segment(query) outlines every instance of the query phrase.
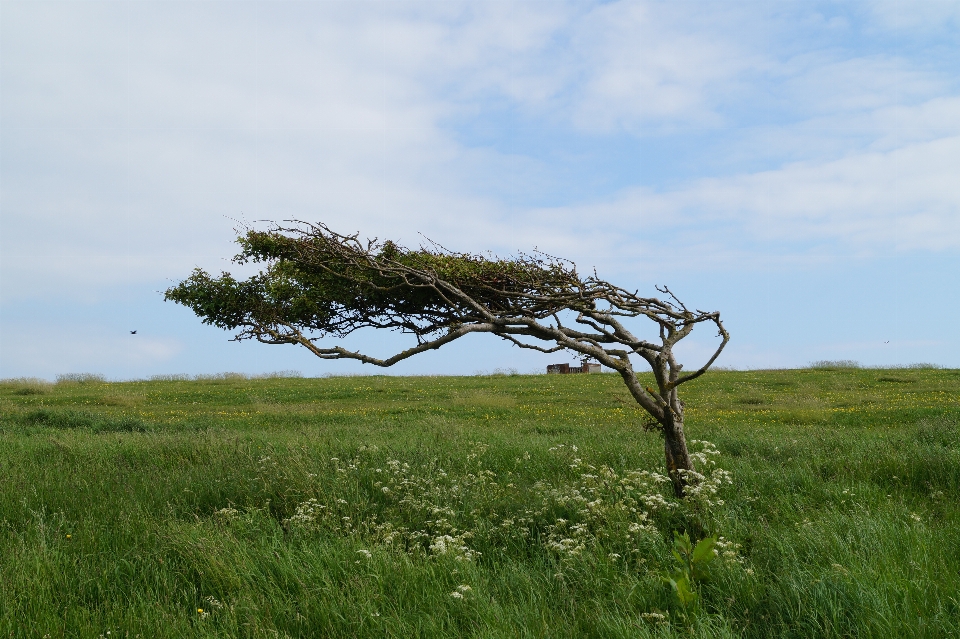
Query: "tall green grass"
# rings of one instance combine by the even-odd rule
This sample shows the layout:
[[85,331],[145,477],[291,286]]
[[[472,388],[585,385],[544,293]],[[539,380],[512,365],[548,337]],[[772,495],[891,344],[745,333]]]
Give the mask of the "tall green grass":
[[[655,474],[662,471],[662,442],[641,429],[642,418],[617,377],[604,375],[437,378],[347,377],[321,379],[220,377],[110,383],[89,374],[51,384],[25,379],[0,382],[0,635],[19,637],[265,637],[960,637],[960,371],[928,369],[883,370],[823,367],[798,371],[714,372],[686,388],[688,437],[714,443],[721,454],[702,456],[701,468],[729,471],[733,481],[691,503],[677,504]],[[699,587],[699,605],[684,609],[661,577],[672,568],[672,531],[724,537],[727,546]]]

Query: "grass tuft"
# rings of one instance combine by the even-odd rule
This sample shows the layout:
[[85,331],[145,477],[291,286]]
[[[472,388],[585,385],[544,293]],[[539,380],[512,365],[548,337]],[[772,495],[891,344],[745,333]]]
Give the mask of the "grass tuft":
[[811,369],[832,370],[855,369],[861,368],[860,362],[853,360],[819,360],[809,363],[807,367]]
[[88,373],[71,373],[69,374],[62,374],[57,376],[57,384],[78,384],[103,383],[107,380],[103,374]]
[[19,378],[13,378],[0,380],[0,388],[9,388],[13,394],[22,396],[37,395],[45,394],[50,391],[52,384],[45,380],[37,378],[30,378],[23,377]]

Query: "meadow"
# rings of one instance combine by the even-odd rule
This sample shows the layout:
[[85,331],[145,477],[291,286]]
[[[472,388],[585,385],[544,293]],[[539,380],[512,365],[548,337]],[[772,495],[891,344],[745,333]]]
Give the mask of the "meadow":
[[[696,498],[677,503],[664,479],[662,444],[615,375],[420,377],[245,378],[241,376],[109,383],[82,375],[54,384],[25,379],[0,381],[0,635],[12,637],[870,637],[960,637],[960,371],[928,368],[885,370],[823,367],[780,371],[715,371],[684,387],[689,441],[708,482]],[[697,601],[683,603],[663,578],[677,567],[674,531],[718,538],[716,557],[696,581]]]

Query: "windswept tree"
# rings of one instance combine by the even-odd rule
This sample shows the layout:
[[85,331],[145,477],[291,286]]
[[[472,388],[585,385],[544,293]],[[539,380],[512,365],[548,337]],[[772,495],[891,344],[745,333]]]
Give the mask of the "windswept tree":
[[[543,352],[572,351],[618,372],[635,400],[653,420],[644,425],[663,434],[667,470],[678,498],[696,475],[684,434],[684,404],[678,396],[679,386],[700,376],[711,366],[730,339],[717,313],[689,309],[665,287],[656,288],[665,299],[647,298],[593,276],[582,277],[571,262],[544,255],[521,255],[505,259],[449,251],[436,245],[410,250],[390,241],[360,241],[357,235],[340,235],[324,225],[296,221],[264,231],[249,230],[237,240],[242,249],[234,262],[264,264],[261,272],[242,282],[225,273],[216,278],[197,268],[189,278],[165,291],[165,298],[189,307],[208,324],[236,332],[234,340],[254,339],[267,344],[300,344],[322,359],[351,359],[385,368],[423,351],[436,349],[470,333],[491,333],[522,348]],[[324,343],[326,337],[342,338],[361,328],[395,329],[414,336],[416,345],[384,359]],[[674,357],[674,346],[700,323],[713,324],[722,339],[712,356],[698,369],[686,373]],[[642,316],[655,323],[660,337],[654,343],[633,335],[624,321]],[[653,372],[654,386],[641,384],[630,356],[642,358]]]

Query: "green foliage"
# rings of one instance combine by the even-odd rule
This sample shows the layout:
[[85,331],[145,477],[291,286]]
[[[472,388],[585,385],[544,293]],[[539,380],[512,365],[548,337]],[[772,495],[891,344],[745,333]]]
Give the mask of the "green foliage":
[[[301,225],[293,228],[275,228],[268,231],[251,230],[237,240],[242,250],[233,260],[238,263],[263,263],[263,271],[242,282],[225,271],[217,278],[199,269],[182,282],[166,291],[165,299],[190,307],[204,322],[228,330],[242,329],[237,339],[253,337],[277,339],[269,333],[293,326],[303,331],[341,337],[361,327],[393,327],[422,336],[436,334],[478,317],[477,308],[451,292],[453,286],[487,309],[546,317],[575,303],[582,283],[572,267],[560,261],[521,256],[505,259],[433,249],[406,249],[390,241],[362,244],[352,237],[342,236],[322,226]],[[568,297],[562,301],[542,297],[560,293]],[[531,293],[541,297],[540,301],[529,298]]]
[[681,534],[675,530],[674,535],[672,555],[676,561],[672,571],[666,574],[663,579],[671,588],[678,600],[685,609],[693,606],[697,603],[698,595],[696,589],[697,583],[705,578],[708,565],[716,557],[715,548],[718,539],[711,537],[707,537],[702,539],[694,546],[687,531]]

